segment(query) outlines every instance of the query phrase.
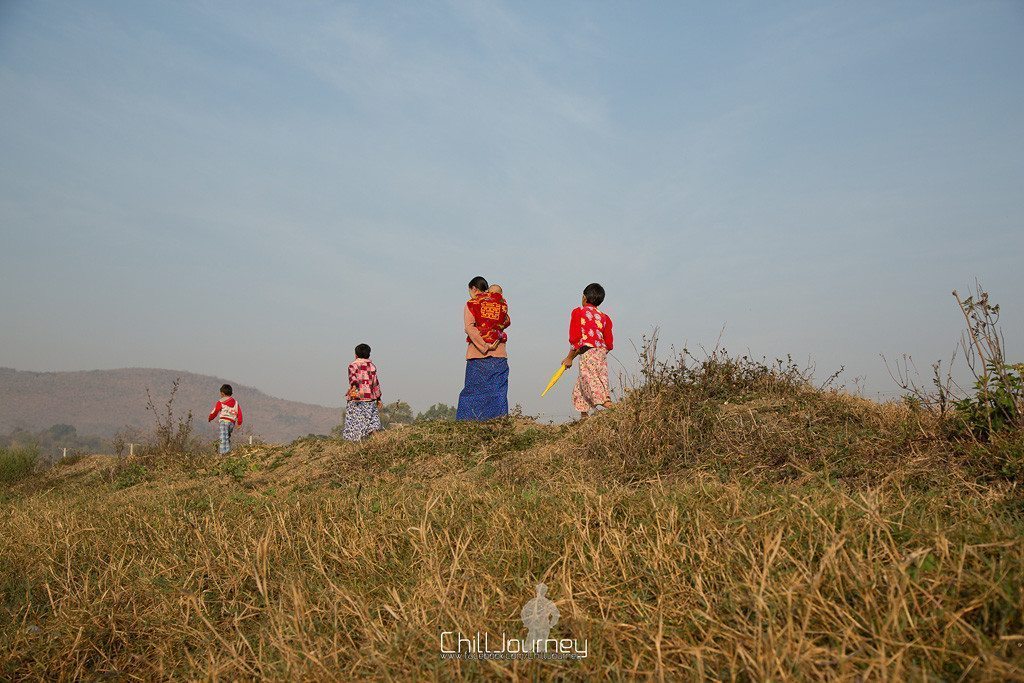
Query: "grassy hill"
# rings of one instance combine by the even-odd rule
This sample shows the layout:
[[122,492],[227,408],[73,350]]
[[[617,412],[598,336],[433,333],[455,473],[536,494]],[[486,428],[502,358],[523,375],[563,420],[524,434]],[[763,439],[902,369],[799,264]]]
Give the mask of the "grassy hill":
[[312,433],[327,433],[341,421],[341,409],[285,400],[269,396],[255,389],[220,378],[172,370],[139,368],[69,372],[31,372],[0,368],[0,433],[19,427],[35,431],[60,423],[74,425],[79,433],[108,438],[124,427],[149,430],[153,424],[153,416],[146,413],[146,388],[150,390],[158,407],[165,401],[175,378],[182,380],[175,401],[176,412],[183,414],[191,409],[197,420],[203,422],[217,396],[220,385],[226,382],[232,383],[236,396],[242,404],[246,423],[251,432],[271,442],[281,443]]
[[[1024,495],[1024,437],[1014,431],[983,442],[948,439],[934,414],[907,404],[880,404],[839,392],[818,390],[798,373],[718,358],[693,371],[661,370],[614,408],[583,423],[551,427],[516,418],[482,424],[435,422],[392,430],[364,444],[305,438],[285,446],[245,448],[228,458],[81,459],[0,488],[0,679],[121,677],[126,678],[449,679],[454,677],[555,679],[648,678],[665,679],[1024,680]],[[450,630],[516,638],[526,636],[519,612],[542,580],[561,614],[551,636],[586,643],[586,658],[556,661],[442,659],[439,635]]]

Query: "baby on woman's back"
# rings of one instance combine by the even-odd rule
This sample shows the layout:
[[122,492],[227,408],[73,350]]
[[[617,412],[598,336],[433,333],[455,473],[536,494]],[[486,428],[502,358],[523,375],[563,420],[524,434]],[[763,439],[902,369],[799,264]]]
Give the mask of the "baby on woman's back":
[[[507,333],[504,330],[507,325],[499,326],[499,335],[497,340],[491,346],[492,349],[497,348],[498,344],[507,343],[508,337]],[[501,297],[501,301],[507,305],[503,296],[503,290],[501,286],[497,284],[493,284],[488,288],[487,293],[496,294]]]

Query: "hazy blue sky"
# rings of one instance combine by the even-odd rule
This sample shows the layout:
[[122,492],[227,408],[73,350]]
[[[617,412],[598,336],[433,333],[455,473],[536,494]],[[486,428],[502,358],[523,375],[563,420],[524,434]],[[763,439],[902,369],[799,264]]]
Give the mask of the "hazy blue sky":
[[155,366],[222,375],[282,397],[340,405],[344,370],[358,341],[372,344],[387,399],[402,397],[421,410],[434,401],[456,402],[464,368],[461,311],[469,278],[479,273],[503,285],[511,305],[511,398],[537,414],[569,416],[568,380],[541,402],[538,392],[565,353],[567,314],[590,280],[604,283],[624,365],[635,359],[630,342],[659,325],[663,343],[713,344],[724,324],[727,348],[814,361],[823,377],[843,363],[847,380],[865,376],[869,393],[894,389],[878,354],[912,353],[922,364],[951,352],[962,322],[949,292],[981,278],[1003,306],[1007,335],[1019,358],[1024,327],[1024,2],[484,2],[398,3],[62,2],[0,0],[0,365],[37,370]]

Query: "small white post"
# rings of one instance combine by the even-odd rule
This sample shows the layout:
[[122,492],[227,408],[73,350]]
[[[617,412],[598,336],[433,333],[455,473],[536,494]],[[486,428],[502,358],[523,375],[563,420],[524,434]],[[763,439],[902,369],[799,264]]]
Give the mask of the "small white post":
[[130,450],[130,456],[133,456],[134,454],[134,444],[132,443],[129,444]]
[[253,444],[253,436],[251,435],[249,435],[249,445],[252,446]]
[[63,450],[62,458],[66,458],[67,448],[65,447],[61,450]]

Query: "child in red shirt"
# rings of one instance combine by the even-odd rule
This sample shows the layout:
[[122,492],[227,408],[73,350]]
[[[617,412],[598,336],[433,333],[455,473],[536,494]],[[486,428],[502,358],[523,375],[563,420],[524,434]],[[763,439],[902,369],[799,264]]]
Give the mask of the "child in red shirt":
[[375,365],[370,360],[371,348],[366,344],[359,344],[355,349],[356,358],[348,367],[349,388],[346,394],[347,402],[343,432],[343,438],[350,441],[359,441],[382,429],[379,412],[382,405],[381,397],[382,395]]
[[574,358],[580,356],[580,374],[573,391],[573,405],[581,414],[581,418],[586,418],[591,410],[599,405],[607,408],[611,407],[608,373],[607,355],[613,348],[612,322],[610,317],[598,309],[605,297],[605,290],[599,283],[592,283],[584,289],[581,306],[572,311],[569,329],[570,351],[562,363],[566,368],[571,367]]
[[208,417],[208,422],[218,419],[219,441],[218,451],[222,455],[229,453],[231,449],[230,441],[233,430],[241,427],[243,418],[239,403],[232,396],[233,390],[230,384],[223,384],[220,390],[221,398],[217,401]]

